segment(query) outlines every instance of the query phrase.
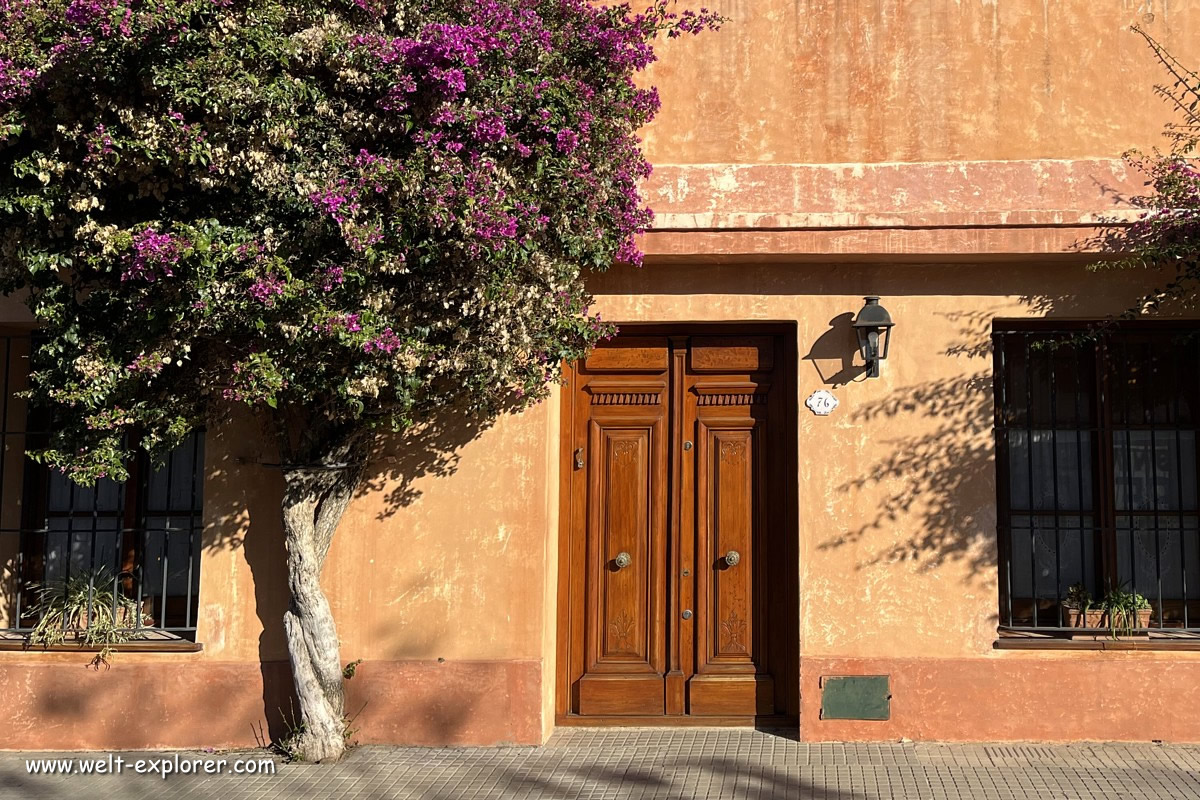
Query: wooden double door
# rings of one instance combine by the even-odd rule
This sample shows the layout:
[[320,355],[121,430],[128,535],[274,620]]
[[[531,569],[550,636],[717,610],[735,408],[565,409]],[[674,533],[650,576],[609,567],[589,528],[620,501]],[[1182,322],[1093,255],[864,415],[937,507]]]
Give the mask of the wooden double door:
[[794,338],[768,329],[736,334],[719,330],[661,332],[651,329],[618,336],[570,371],[564,422],[564,519],[561,558],[558,709],[559,721],[638,717],[695,717],[707,723],[743,723],[761,717],[795,718],[798,707],[798,624],[796,592]]

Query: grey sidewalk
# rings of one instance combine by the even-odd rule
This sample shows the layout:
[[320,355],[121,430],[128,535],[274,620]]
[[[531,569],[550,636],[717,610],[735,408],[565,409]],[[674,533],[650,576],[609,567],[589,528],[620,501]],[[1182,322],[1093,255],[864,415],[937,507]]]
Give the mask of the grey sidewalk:
[[[154,798],[274,799],[281,798],[345,799],[408,798],[455,800],[462,798],[596,798],[682,798],[872,800],[887,798],[964,798],[994,800],[1009,798],[1158,798],[1174,800],[1200,797],[1200,746],[1164,746],[1149,744],[1010,745],[892,744],[803,744],[782,736],[746,730],[569,729],[558,732],[544,748],[447,749],[362,747],[334,767],[280,763],[276,775],[178,775],[52,776],[28,774],[25,762],[35,754],[0,753],[0,797],[135,800]],[[223,757],[260,758],[262,753],[242,752]],[[188,756],[214,758],[202,753]]]

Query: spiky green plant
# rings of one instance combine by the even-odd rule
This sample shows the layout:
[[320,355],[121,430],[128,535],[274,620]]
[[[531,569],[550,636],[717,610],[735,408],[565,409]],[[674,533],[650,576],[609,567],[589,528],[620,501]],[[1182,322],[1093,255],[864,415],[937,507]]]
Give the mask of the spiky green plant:
[[37,599],[24,616],[38,620],[26,637],[28,646],[50,646],[72,641],[86,647],[100,647],[92,665],[107,664],[117,645],[136,639],[141,635],[136,602],[115,590],[116,580],[106,565],[82,571],[65,578],[44,583],[30,583],[29,587]]
[[1149,601],[1141,594],[1131,589],[1127,589],[1122,586],[1109,590],[1101,601],[1100,606],[1106,613],[1112,637],[1116,639],[1118,635],[1131,635],[1138,627],[1138,612],[1151,607]]

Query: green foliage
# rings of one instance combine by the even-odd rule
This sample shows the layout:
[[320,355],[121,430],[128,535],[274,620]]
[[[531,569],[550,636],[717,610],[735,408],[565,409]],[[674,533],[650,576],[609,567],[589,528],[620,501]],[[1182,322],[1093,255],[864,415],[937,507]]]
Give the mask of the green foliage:
[[709,12],[673,14],[670,0],[656,0],[642,15],[577,0],[403,0],[385,7],[363,0],[283,2],[279,0],[4,0],[0,13],[0,290],[24,293],[45,335],[34,352],[30,395],[56,413],[53,439],[37,456],[80,482],[123,477],[128,450],[135,444],[161,456],[197,426],[226,417],[230,403],[250,406],[307,441],[294,458],[315,460],[349,430],[403,430],[433,410],[453,405],[483,416],[538,401],[561,376],[561,363],[580,357],[613,329],[590,312],[582,271],[641,258],[634,239],[651,221],[637,188],[649,171],[635,134],[658,109],[655,90],[637,86],[632,77],[653,60],[653,40],[715,27],[720,20]]
[[78,572],[65,579],[42,584],[32,583],[36,601],[24,615],[37,621],[25,639],[30,646],[50,646],[72,641],[84,646],[100,648],[93,662],[93,666],[109,663],[114,646],[134,640],[140,636],[137,603],[118,591],[114,592],[114,577],[106,567]]
[[1141,594],[1123,586],[1110,589],[1101,601],[1100,606],[1106,614],[1113,637],[1123,634],[1132,634],[1139,626],[1138,611],[1151,608],[1149,601]]
[[1076,609],[1085,614],[1092,607],[1092,597],[1089,591],[1083,583],[1075,583],[1068,587],[1068,591],[1065,600],[1065,605],[1070,608]]
[[1149,602],[1143,595],[1123,586],[1110,589],[1098,603],[1094,605],[1092,595],[1083,583],[1079,582],[1069,586],[1063,605],[1067,608],[1078,610],[1081,615],[1086,615],[1091,609],[1096,608],[1103,612],[1103,619],[1107,619],[1113,639],[1120,635],[1129,635],[1139,628],[1139,612],[1151,607]]

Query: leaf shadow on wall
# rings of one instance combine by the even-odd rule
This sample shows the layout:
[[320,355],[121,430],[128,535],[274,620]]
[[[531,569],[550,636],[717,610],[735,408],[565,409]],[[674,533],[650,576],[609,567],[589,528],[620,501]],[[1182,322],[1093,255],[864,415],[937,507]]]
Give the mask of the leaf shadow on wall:
[[875,435],[871,452],[881,454],[860,475],[835,487],[840,496],[873,498],[876,506],[868,521],[821,542],[818,549],[831,550],[886,539],[887,530],[916,531],[860,559],[857,569],[895,562],[912,562],[920,572],[933,572],[952,560],[966,565],[966,581],[989,580],[996,567],[995,471],[992,438],[993,411],[990,334],[995,309],[970,311],[937,313],[960,327],[959,343],[949,346],[942,355],[978,363],[978,368],[954,378],[927,381],[895,389],[882,399],[860,405],[849,413],[851,424],[876,431],[905,430],[903,426],[879,425],[881,421],[896,419],[934,421],[913,434]]
[[981,372],[949,381],[933,381],[907,387],[895,397],[852,411],[851,419],[859,423],[900,415],[919,414],[938,419],[935,427],[917,435],[889,437],[876,440],[877,449],[885,453],[861,476],[837,486],[837,492],[859,496],[874,487],[886,487],[871,520],[821,543],[820,549],[835,549],[868,539],[870,533],[898,526],[919,531],[861,562],[859,567],[897,561],[919,561],[921,571],[935,570],[949,560],[965,560],[973,577],[995,568],[995,520],[992,508],[963,506],[964,498],[994,496],[993,448],[990,439],[990,422],[980,423],[980,418],[991,421],[991,373]]
[[[873,423],[871,430],[890,430],[894,427],[878,425],[881,420],[917,419],[935,421],[917,433],[873,438],[874,451],[882,454],[860,475],[835,487],[840,494],[855,497],[877,497],[875,510],[867,522],[822,541],[818,546],[825,551],[870,542],[889,530],[917,531],[865,556],[856,566],[861,569],[885,563],[910,562],[922,573],[934,572],[950,561],[966,565],[966,582],[992,580],[997,566],[996,471],[993,435],[994,399],[991,335],[994,321],[1002,314],[997,308],[936,313],[959,328],[956,343],[942,350],[943,356],[967,361],[973,368],[956,378],[929,381],[895,388],[885,398],[859,406],[849,413],[854,425]],[[1073,317],[1089,311],[1078,294],[1029,294],[1019,299],[1037,317]]]

